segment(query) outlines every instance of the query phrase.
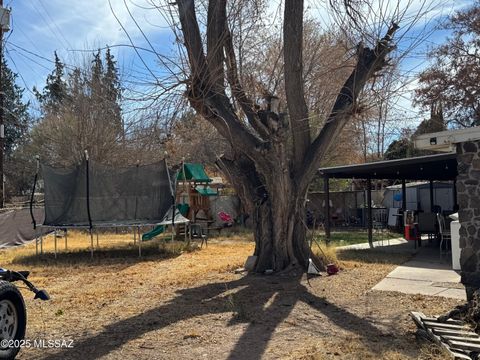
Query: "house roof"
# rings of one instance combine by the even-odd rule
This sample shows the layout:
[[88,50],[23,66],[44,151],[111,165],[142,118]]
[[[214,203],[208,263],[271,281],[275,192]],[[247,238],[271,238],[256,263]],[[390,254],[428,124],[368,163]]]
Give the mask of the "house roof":
[[480,126],[466,128],[442,131],[440,132],[430,133],[419,135],[414,138],[414,144],[416,148],[420,149],[437,151],[442,152],[450,152],[455,148],[455,144],[472,141],[476,141],[480,140]]
[[324,168],[319,169],[319,174],[333,178],[348,179],[352,178],[363,179],[395,179],[418,180],[454,180],[457,175],[457,164],[456,153],[448,153],[446,154],[440,154],[395,160],[373,162],[362,164],[341,166]]

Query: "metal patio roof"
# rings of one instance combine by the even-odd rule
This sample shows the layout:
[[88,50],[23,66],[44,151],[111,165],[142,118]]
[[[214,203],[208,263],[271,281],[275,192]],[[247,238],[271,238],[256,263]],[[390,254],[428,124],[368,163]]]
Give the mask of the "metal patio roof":
[[319,173],[323,176],[327,176],[331,178],[349,179],[353,178],[362,179],[394,179],[417,180],[454,180],[457,175],[457,164],[456,153],[447,153],[393,160],[373,162],[362,164],[331,167],[319,169]]

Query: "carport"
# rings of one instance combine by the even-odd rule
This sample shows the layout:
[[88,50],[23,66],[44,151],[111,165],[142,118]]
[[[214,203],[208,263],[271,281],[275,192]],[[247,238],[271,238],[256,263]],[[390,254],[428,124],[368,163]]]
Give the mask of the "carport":
[[325,202],[326,206],[325,212],[326,216],[325,227],[325,232],[327,240],[330,238],[330,209],[328,205],[330,201],[329,179],[362,179],[367,181],[367,218],[368,240],[372,247],[373,235],[372,206],[371,196],[372,186],[371,179],[390,180],[400,180],[402,184],[402,209],[406,210],[406,181],[429,181],[430,185],[430,203],[432,208],[434,201],[433,182],[437,180],[450,181],[454,181],[454,203],[457,204],[455,182],[457,175],[457,157],[456,153],[446,153],[395,160],[374,162],[362,164],[341,166],[324,168],[319,169],[319,174],[323,177],[324,181]]

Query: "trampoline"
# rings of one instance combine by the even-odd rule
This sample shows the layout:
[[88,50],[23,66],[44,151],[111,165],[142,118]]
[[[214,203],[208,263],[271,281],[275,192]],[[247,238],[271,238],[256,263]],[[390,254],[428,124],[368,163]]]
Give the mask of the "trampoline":
[[[166,159],[157,163],[124,167],[116,167],[100,164],[88,159],[88,153],[79,165],[68,168],[58,168],[39,163],[33,187],[34,192],[38,177],[43,178],[45,194],[44,209],[45,216],[43,222],[38,225],[34,212],[31,213],[34,228],[67,229],[88,229],[90,236],[92,258],[94,250],[93,232],[95,228],[130,227],[134,229],[134,242],[135,240],[135,229],[139,230],[140,226],[156,226],[160,224],[175,224],[189,222],[182,216],[172,215],[175,204],[175,181],[176,177],[168,168]],[[141,256],[141,235],[138,240],[139,255]],[[43,238],[40,234],[41,249],[43,249]],[[33,209],[33,195],[30,205]],[[55,236],[55,257],[57,252]]]

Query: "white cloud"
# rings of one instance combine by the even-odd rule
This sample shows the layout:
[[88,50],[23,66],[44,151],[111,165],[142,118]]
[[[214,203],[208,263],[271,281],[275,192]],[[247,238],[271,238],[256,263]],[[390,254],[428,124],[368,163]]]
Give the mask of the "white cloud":
[[[87,44],[116,44],[128,41],[125,33],[116,19],[115,15],[133,38],[139,40],[141,35],[130,15],[127,8],[122,0],[111,0],[113,13],[107,0],[74,1],[52,0],[54,1],[36,0],[28,3],[32,14],[20,14],[16,16],[25,16],[32,20],[37,16],[37,21],[32,21],[29,25],[34,33],[46,35],[48,39],[58,41],[62,47],[70,46],[79,48],[83,48]],[[128,6],[133,16],[147,35],[161,31],[160,25],[165,27],[165,23],[155,10],[143,9],[127,1]]]

